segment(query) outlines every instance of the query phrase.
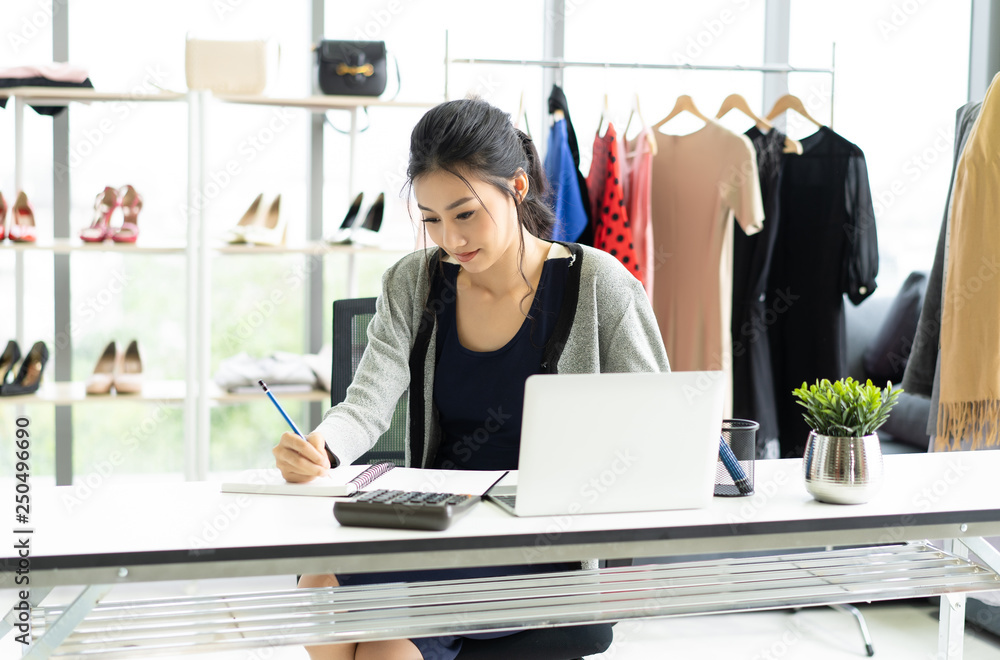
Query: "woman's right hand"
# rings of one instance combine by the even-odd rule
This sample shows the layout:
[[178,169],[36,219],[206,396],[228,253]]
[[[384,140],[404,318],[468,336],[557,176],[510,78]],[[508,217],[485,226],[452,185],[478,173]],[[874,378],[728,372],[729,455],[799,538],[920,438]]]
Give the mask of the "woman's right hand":
[[315,478],[324,475],[331,466],[325,448],[325,441],[320,433],[314,432],[308,435],[304,441],[300,436],[287,432],[282,435],[278,444],[272,449],[276,462],[276,466],[287,481],[293,483],[301,483],[310,481]]

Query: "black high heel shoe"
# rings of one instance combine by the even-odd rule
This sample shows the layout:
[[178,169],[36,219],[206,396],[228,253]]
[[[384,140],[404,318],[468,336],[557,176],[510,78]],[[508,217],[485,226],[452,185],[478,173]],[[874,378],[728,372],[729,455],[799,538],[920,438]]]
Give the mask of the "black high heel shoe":
[[350,242],[350,237],[355,228],[356,223],[359,216],[364,193],[363,192],[358,194],[352,203],[342,223],[337,231],[331,236],[325,239],[327,243],[336,244],[341,244]]
[[49,356],[48,349],[44,342],[37,341],[22,362],[16,378],[11,384],[4,386],[0,394],[4,396],[13,396],[37,393],[41,380],[43,371]]
[[21,353],[18,345],[14,340],[9,340],[7,345],[0,358],[0,394],[8,383],[8,378],[14,367],[21,358]]
[[378,238],[377,233],[381,226],[384,215],[384,193],[380,193],[373,204],[368,211],[364,221],[351,235],[349,241],[352,244],[367,246],[374,246],[378,244]]

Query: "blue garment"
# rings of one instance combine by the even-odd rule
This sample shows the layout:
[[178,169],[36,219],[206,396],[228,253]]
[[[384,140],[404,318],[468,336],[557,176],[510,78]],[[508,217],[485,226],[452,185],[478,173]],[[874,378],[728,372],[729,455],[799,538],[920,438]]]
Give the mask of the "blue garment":
[[[497,351],[479,352],[462,347],[458,337],[455,296],[445,296],[445,308],[439,314],[434,397],[441,419],[442,443],[434,463],[434,468],[492,470],[517,469],[525,381],[529,375],[540,373],[544,346],[553,333],[565,291],[570,258],[559,258],[545,261],[528,317],[509,342]],[[475,578],[572,570],[580,568],[579,561],[545,564],[441,569],[338,575],[340,585],[351,585]],[[426,660],[452,660],[460,652],[463,637],[486,639],[512,634],[519,631],[500,632],[411,639]],[[446,286],[454,290],[460,266],[443,263]]]
[[550,129],[544,166],[546,177],[552,189],[553,209],[556,219],[551,239],[558,241],[575,242],[587,227],[588,219],[579,185],[576,168],[569,145],[566,120],[560,119],[554,123]]

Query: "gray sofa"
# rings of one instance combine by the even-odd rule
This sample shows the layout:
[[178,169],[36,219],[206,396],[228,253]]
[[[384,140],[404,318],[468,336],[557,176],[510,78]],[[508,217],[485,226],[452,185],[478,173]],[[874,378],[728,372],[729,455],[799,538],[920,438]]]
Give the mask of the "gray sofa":
[[[898,347],[897,353],[905,357],[914,338],[908,328],[893,327],[891,332],[897,333],[887,338],[882,328],[894,305],[902,306],[904,291],[889,295],[874,294],[857,307],[845,299],[848,369],[848,374],[861,382],[871,377],[875,385],[884,386],[885,382],[873,377],[866,368],[865,352],[869,351],[869,363],[872,358],[869,349],[876,344]],[[930,408],[930,399],[903,391],[886,424],[878,431],[884,453],[910,453],[927,451],[930,439],[926,431]],[[911,296],[909,314],[913,313],[913,300]],[[915,273],[910,278],[915,279],[923,274]],[[907,292],[913,296],[912,286]],[[919,316],[919,305],[915,310]],[[905,322],[899,325],[906,326],[910,325]]]

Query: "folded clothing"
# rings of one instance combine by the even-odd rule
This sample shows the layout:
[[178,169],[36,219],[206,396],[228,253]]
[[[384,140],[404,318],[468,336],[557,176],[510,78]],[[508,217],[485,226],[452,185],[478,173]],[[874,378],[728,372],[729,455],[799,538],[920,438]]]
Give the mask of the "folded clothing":
[[[23,79],[45,78],[51,81],[70,83],[83,83],[88,79],[89,74],[86,68],[63,62],[51,62],[53,63],[7,67],[0,67],[0,78]],[[26,83],[21,86],[33,86]]]
[[[88,77],[80,83],[54,80],[41,76],[25,78],[11,77],[0,77],[0,89],[4,89],[16,87],[36,87],[81,88],[93,89],[93,85]],[[47,106],[28,103],[38,114],[51,116],[55,116],[64,110],[66,106]],[[5,108],[8,97],[0,95],[0,108]]]
[[305,356],[286,352],[278,352],[266,357],[256,358],[242,352],[222,361],[214,377],[214,381],[220,388],[233,392],[259,390],[258,380],[262,380],[274,391],[293,391],[287,388],[292,387],[299,391],[314,389],[317,385],[317,374],[310,365]]

